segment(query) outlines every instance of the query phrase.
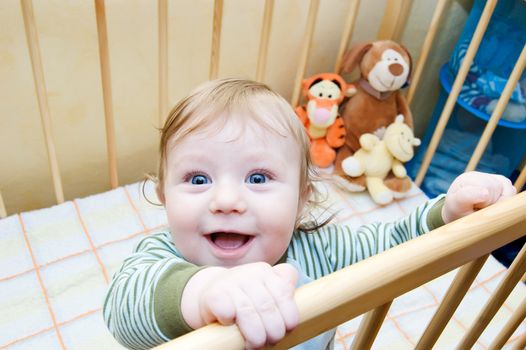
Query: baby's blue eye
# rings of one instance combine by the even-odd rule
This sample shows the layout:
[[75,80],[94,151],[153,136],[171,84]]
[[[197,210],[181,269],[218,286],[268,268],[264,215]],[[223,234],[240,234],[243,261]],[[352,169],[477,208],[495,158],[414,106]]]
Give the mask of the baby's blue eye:
[[209,182],[208,178],[206,176],[202,175],[195,175],[193,176],[192,177],[190,181],[192,185],[201,185],[208,184]]
[[259,173],[253,173],[255,174],[251,174],[247,179],[247,182],[254,184],[261,184],[267,182],[268,179],[266,175]]

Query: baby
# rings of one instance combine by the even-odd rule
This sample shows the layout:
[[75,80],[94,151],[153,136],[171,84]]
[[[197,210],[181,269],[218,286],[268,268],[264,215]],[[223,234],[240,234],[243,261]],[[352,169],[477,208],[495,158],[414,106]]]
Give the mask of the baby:
[[[225,79],[205,83],[177,104],[171,112],[162,131],[157,189],[158,197],[165,207],[170,230],[150,235],[142,240],[114,277],[104,302],[104,317],[109,329],[120,342],[131,349],[149,348],[210,323],[237,324],[246,341],[246,347],[252,349],[277,342],[298,325],[298,311],[292,295],[297,287],[427,232],[515,193],[510,181],[502,176],[474,172],[463,174],[455,180],[447,193],[422,205],[407,217],[392,223],[376,223],[362,226],[355,232],[345,225],[307,222],[306,218],[313,196],[312,172],[309,155],[309,141],[302,124],[286,101],[263,84],[239,79]],[[325,349],[331,346],[334,332],[330,331],[299,345],[295,349]]]

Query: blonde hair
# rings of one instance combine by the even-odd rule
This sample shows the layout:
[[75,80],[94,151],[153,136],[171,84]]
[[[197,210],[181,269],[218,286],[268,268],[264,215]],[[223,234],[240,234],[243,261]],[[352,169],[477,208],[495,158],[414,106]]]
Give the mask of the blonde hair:
[[[309,149],[310,141],[301,122],[288,102],[278,94],[273,91],[266,85],[258,82],[242,79],[229,78],[210,81],[202,84],[175,105],[169,114],[164,126],[161,130],[160,151],[157,185],[160,193],[164,193],[165,167],[168,147],[173,147],[187,135],[198,130],[204,129],[214,123],[223,124],[237,118],[243,128],[250,122],[254,122],[265,129],[283,136],[292,136],[300,148],[300,195],[309,196],[306,207],[312,204],[314,196],[311,195],[315,190],[312,184],[312,180],[316,175],[312,168]],[[307,230],[321,226],[310,223]],[[269,123],[268,119],[272,119],[273,123]],[[275,124],[281,126],[276,129]],[[295,226],[299,227],[299,220]],[[282,135],[284,130],[287,135]]]

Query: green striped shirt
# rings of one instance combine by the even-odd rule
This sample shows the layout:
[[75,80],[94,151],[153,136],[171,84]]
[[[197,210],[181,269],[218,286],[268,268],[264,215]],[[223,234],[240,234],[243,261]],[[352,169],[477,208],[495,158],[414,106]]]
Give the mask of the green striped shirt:
[[[131,349],[145,349],[153,347],[192,330],[185,322],[180,309],[180,304],[183,290],[188,280],[198,271],[205,267],[198,267],[186,261],[176,248],[169,232],[159,232],[148,236],[141,240],[131,256],[125,259],[119,271],[114,275],[105,299],[103,310],[104,319],[110,331],[119,342]],[[294,232],[286,256],[287,261],[292,261],[301,269],[300,273],[311,279],[316,279],[423,234],[443,224],[440,213],[443,205],[443,195],[418,207],[409,215],[394,222],[386,223],[377,222],[361,226],[356,230],[352,230],[348,225],[329,224],[313,232],[306,233],[298,231]]]

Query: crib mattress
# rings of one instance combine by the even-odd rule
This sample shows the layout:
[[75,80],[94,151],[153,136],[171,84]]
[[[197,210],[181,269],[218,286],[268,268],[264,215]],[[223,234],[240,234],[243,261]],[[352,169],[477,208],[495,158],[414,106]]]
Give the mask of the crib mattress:
[[[109,334],[104,324],[101,307],[105,291],[112,276],[140,239],[154,231],[166,227],[166,218],[163,209],[147,202],[141,194],[140,184],[136,183],[103,193],[71,201],[48,208],[23,213],[0,220],[0,341],[0,349],[123,349]],[[454,276],[453,271],[396,299],[393,303],[373,348],[380,349],[412,349],[432,316]],[[319,189],[327,194],[327,205],[337,212],[336,221],[347,223],[354,227],[378,220],[393,220],[408,213],[427,199],[423,192],[414,185],[407,197],[380,208],[365,194],[346,194],[329,184],[322,184]],[[457,344],[505,273],[505,267],[492,257],[490,257],[439,340],[435,349],[451,349]],[[512,312],[526,296],[526,288],[519,283],[473,349],[485,349],[510,317]],[[360,317],[339,326],[336,335],[336,349],[348,349],[359,326]],[[511,348],[513,341],[526,330],[523,322],[505,347]],[[153,189],[147,186],[146,191],[150,198],[154,198]]]

